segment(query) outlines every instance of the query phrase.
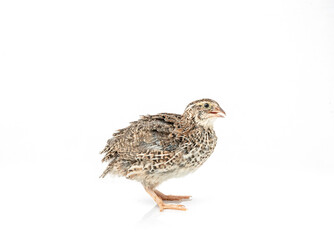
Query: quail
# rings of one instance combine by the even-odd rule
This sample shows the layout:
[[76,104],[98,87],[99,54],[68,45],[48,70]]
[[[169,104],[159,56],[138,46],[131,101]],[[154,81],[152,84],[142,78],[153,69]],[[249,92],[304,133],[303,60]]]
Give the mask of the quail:
[[108,174],[121,176],[140,182],[148,193],[158,205],[161,211],[166,209],[187,210],[183,205],[166,203],[163,201],[179,201],[189,199],[191,196],[182,196],[166,195],[157,190],[156,187],[163,182],[171,178],[180,177],[195,171],[206,161],[213,152],[217,142],[217,138],[213,128],[213,124],[216,119],[220,117],[225,117],[226,114],[216,101],[209,99],[201,99],[188,104],[183,114],[162,113],[154,115],[143,116],[138,120],[131,123],[128,127],[121,129],[114,133],[112,138],[108,140],[104,150],[100,153],[105,154],[101,162],[108,162],[108,165],[100,177],[104,177]]

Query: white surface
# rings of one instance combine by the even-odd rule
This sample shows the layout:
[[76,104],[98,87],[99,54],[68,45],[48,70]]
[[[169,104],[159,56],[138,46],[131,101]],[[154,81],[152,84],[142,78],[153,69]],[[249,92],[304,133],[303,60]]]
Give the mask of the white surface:
[[[334,239],[334,233],[334,80],[334,4],[330,1],[117,1],[0,1],[0,102],[1,106],[0,131],[0,239],[176,239],[180,238],[233,239]],[[191,194],[194,200],[183,203],[189,208],[187,212],[167,211],[161,213],[140,184],[119,178],[98,179],[104,169],[99,152],[116,129],[124,127],[140,115],[167,112],[182,113],[188,102],[205,97],[216,99],[227,113],[227,118],[215,122],[219,142],[213,155],[199,171],[184,178],[171,180],[161,185],[161,192],[177,194]]]

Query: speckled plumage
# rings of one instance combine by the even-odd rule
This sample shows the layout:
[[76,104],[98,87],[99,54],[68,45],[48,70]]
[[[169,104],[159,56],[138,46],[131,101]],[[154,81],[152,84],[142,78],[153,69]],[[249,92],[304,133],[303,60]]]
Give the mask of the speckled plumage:
[[[221,114],[225,115],[224,111],[219,107],[218,103],[210,99],[202,99],[190,103],[182,115],[166,113],[144,116],[137,121],[131,123],[128,127],[118,130],[108,142],[102,153],[106,153],[102,161],[109,163],[101,178],[109,174],[124,176],[129,179],[136,180],[142,183],[147,191],[151,190],[154,191],[159,184],[168,179],[175,177],[183,176],[198,169],[208,158],[212,153],[216,145],[217,138],[213,129],[213,120]],[[173,207],[163,207],[157,202],[161,210],[168,208],[178,209],[174,207],[182,205],[169,205]],[[169,204],[161,203],[165,206]]]

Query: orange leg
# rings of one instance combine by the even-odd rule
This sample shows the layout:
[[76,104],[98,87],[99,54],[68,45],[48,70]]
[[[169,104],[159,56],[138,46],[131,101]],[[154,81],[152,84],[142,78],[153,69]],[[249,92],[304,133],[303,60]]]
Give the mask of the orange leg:
[[145,187],[145,189],[148,193],[158,205],[160,209],[160,211],[163,211],[165,209],[185,210],[187,209],[182,205],[174,204],[165,204],[161,198],[156,194],[155,190],[151,189],[152,188]]
[[191,196],[180,196],[170,195],[166,195],[157,190],[154,190],[154,191],[156,194],[157,195],[163,200],[170,201],[174,201],[187,200],[191,198]]

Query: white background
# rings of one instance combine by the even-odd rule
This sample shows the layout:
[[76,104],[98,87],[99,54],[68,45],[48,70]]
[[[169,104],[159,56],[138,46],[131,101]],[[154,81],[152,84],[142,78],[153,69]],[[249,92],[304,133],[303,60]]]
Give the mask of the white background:
[[[72,1],[4,1],[0,2],[0,191],[0,239],[188,239],[192,238],[219,239],[334,239],[334,2],[317,0],[253,1]],[[160,211],[139,183],[120,178],[98,178],[106,166],[100,162],[102,157],[99,153],[112,133],[142,115],[163,112],[182,113],[188,102],[205,97],[218,101],[227,114],[227,118],[217,120],[215,126],[218,142],[215,152],[199,171],[184,178],[170,180],[160,186],[160,190],[168,194],[191,194],[194,200],[184,202],[189,211]]]

